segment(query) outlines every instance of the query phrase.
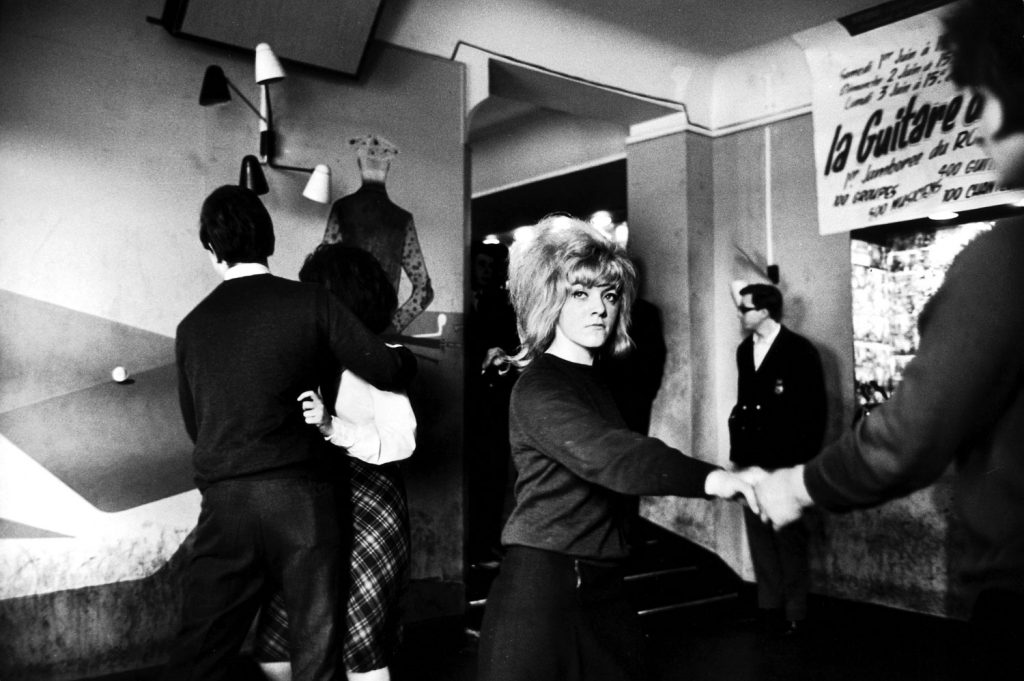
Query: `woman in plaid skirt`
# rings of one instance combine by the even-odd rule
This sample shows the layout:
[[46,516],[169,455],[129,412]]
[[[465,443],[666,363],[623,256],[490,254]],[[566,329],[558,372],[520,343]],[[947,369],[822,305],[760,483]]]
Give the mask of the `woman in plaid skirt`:
[[[325,409],[320,394],[310,390],[299,396],[306,422],[317,426],[327,442],[348,451],[347,476],[349,495],[339,494],[340,513],[351,514],[351,534],[342,545],[351,547],[348,573],[342,592],[347,594],[344,662],[349,681],[389,681],[388,665],[397,643],[399,598],[407,578],[410,550],[408,510],[403,482],[396,462],[409,457],[415,447],[415,418],[407,395],[378,390],[347,370],[339,380],[334,417]],[[343,300],[370,330],[379,333],[386,329],[397,302],[394,290],[376,259],[368,251],[339,244],[321,244],[306,260],[300,272],[300,280],[322,284]],[[287,622],[282,594],[278,591],[262,611],[253,653],[270,679],[290,679]]]

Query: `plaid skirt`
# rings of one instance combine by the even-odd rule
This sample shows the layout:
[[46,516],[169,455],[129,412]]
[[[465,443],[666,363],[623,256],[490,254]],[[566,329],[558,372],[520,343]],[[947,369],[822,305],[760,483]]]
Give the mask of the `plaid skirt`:
[[[397,465],[374,466],[350,459],[351,516],[352,520],[351,551],[347,578],[346,629],[343,650],[346,671],[366,672],[388,666],[398,641],[399,601],[407,579],[410,560],[409,520],[405,491]],[[288,624],[283,594],[278,590],[263,608],[259,617],[254,645],[254,658],[261,662],[288,661]]]

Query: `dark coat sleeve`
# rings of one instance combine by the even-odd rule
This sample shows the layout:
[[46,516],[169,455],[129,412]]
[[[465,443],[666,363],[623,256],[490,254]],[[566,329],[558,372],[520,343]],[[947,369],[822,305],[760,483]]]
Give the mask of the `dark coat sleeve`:
[[184,369],[184,347],[181,336],[180,326],[176,335],[175,350],[178,380],[178,390],[179,404],[187,434],[195,444],[198,432],[194,400],[191,387]]
[[921,315],[919,352],[909,364],[891,400],[877,408],[812,461],[805,470],[805,482],[814,503],[832,510],[866,507],[910,493],[935,481],[957,456],[968,456],[973,447],[988,447],[993,426],[1021,396],[1024,319],[1021,303],[1024,281],[1019,234],[1009,245],[987,235],[978,238],[955,260],[938,292],[934,295]]
[[368,330],[346,305],[324,289],[319,292],[318,308],[318,321],[326,338],[332,355],[340,364],[379,389],[397,391],[404,390],[415,375],[417,364],[414,354],[405,347],[390,347]]

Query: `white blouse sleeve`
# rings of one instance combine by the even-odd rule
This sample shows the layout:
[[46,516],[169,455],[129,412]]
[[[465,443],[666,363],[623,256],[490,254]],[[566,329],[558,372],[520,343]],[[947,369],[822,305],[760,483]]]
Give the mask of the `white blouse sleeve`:
[[342,375],[335,407],[336,416],[332,417],[333,433],[329,440],[333,444],[346,448],[349,456],[376,465],[402,460],[410,457],[415,449],[416,420],[408,397],[405,393],[382,391],[370,385],[351,372],[345,371]]

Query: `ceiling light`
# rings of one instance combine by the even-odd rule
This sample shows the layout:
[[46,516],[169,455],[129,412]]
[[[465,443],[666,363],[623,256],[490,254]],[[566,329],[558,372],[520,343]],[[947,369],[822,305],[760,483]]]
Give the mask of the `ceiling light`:
[[522,226],[517,228],[513,232],[513,238],[515,241],[524,243],[532,240],[535,236],[535,229],[531,226]]
[[629,235],[629,230],[627,222],[624,221],[618,224],[614,228],[614,240],[621,248],[626,248],[627,246]]
[[566,229],[571,226],[574,222],[573,218],[567,215],[556,215],[549,220],[554,230]]
[[589,221],[594,228],[604,231],[608,231],[611,227],[613,222],[612,215],[607,211],[602,210],[594,213],[590,216]]

